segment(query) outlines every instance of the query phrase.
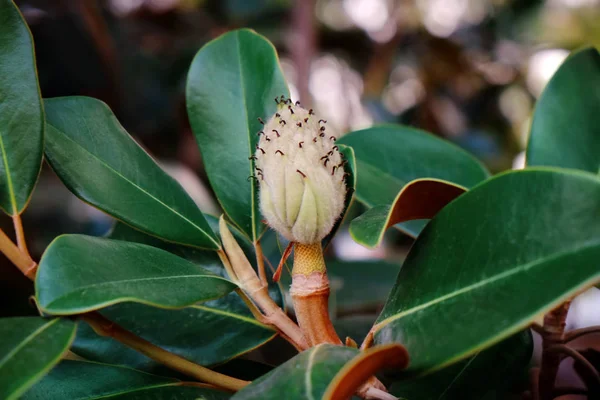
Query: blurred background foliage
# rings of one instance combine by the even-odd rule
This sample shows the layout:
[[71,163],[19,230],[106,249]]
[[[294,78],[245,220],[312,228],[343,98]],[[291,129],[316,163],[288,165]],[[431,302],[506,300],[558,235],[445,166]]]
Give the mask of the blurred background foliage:
[[[229,30],[247,26],[266,36],[277,48],[294,99],[312,107],[340,134],[382,123],[401,123],[427,130],[471,151],[494,172],[521,166],[533,107],[545,84],[570,51],[588,45],[600,47],[600,0],[186,0],[16,0],[34,35],[41,88],[44,97],[79,95],[93,96],[107,102],[127,130],[183,184],[204,212],[219,214],[219,207],[211,193],[186,114],[184,90],[187,71],[195,53],[206,42]],[[61,233],[84,233],[101,236],[111,228],[112,219],[81,202],[67,191],[46,165],[23,220],[34,258],[38,258],[51,240]],[[0,316],[35,313],[27,299],[32,293],[32,285],[0,255]],[[348,234],[341,232],[332,250],[343,259],[361,259],[369,257],[402,259],[412,240],[396,231],[388,234],[385,246],[370,252],[353,243]],[[2,215],[0,225],[6,232],[13,232],[9,218]]]

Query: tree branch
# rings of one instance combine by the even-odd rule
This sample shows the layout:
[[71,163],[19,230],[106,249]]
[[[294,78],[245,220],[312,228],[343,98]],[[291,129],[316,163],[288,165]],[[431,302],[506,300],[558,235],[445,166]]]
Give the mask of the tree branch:
[[241,380],[221,374],[194,363],[184,358],[169,352],[139,337],[127,330],[107,319],[97,312],[82,314],[78,317],[83,320],[91,326],[98,335],[110,337],[129,347],[170,368],[178,371],[191,377],[234,392],[246,386],[250,382]]
[[582,355],[574,349],[565,345],[561,344],[559,345],[555,345],[545,349],[546,353],[554,354],[553,353],[559,354],[563,354],[572,358],[583,367],[584,367],[589,375],[588,376],[594,380],[596,384],[600,387],[600,374],[590,362]]
[[0,250],[25,276],[34,281],[37,268],[37,264],[31,258],[28,253],[21,251],[1,229],[0,232]]
[[539,392],[541,400],[552,400],[556,377],[561,359],[560,352],[549,350],[563,344],[563,336],[565,323],[571,301],[568,301],[561,305],[544,316],[544,320],[542,336],[542,357],[539,381]]
[[578,329],[564,333],[564,342],[566,343],[574,340],[582,336],[595,333],[600,334],[600,326],[593,326],[585,328],[579,329]]

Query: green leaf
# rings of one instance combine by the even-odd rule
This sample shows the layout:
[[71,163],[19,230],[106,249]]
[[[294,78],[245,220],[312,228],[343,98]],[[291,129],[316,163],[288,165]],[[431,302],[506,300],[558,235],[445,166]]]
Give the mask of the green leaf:
[[[401,342],[412,355],[408,371],[414,374],[428,373],[465,358],[525,328],[539,315],[554,308],[583,288],[600,281],[598,262],[600,255],[600,179],[591,174],[555,169],[529,169],[503,174],[486,181],[449,204],[429,223],[411,249],[375,328],[375,343]],[[433,341],[422,332],[444,332]]]
[[[103,309],[101,313],[106,317],[147,340],[202,365],[210,365],[224,362],[254,349],[266,343],[275,336],[275,332],[270,328],[256,321],[247,307],[236,293],[231,293],[221,298],[185,308],[181,310],[165,310],[134,303],[120,304]],[[122,364],[149,372],[163,374],[165,370],[161,365],[115,341],[98,335],[85,324],[81,324],[72,350],[87,359],[114,364]],[[227,275],[215,252],[165,242],[140,232],[124,224],[117,223],[110,234],[111,238],[151,245],[168,251],[221,276]],[[283,297],[277,285],[270,285],[270,295],[280,305],[283,301]],[[232,230],[242,247],[250,253],[253,246],[236,231]],[[214,229],[218,231],[218,220],[213,216],[205,215],[211,227],[216,224]],[[249,260],[254,260],[254,254],[248,254]],[[171,329],[175,325],[179,329]]]
[[344,165],[345,173],[349,174],[346,179],[346,185],[347,191],[345,201],[344,209],[342,212],[340,217],[333,227],[331,231],[322,241],[323,248],[327,247],[346,219],[349,209],[353,201],[356,188],[357,179],[356,170],[356,160],[354,150],[350,147],[339,144],[339,151],[348,162]]
[[331,297],[334,302],[336,311],[341,314],[348,314],[352,313],[378,310],[385,303],[387,296],[391,290],[400,269],[399,265],[383,261],[337,261],[327,261],[327,271],[331,281],[332,291]]
[[[276,332],[254,319],[237,295],[233,293],[218,300],[187,307],[180,310],[166,310],[133,303],[121,304],[104,309],[101,314],[139,336],[159,346],[201,365],[212,365],[224,362],[248,352],[264,344],[276,336]],[[77,340],[73,347],[73,351],[85,358],[96,361],[126,365],[153,373],[164,373],[161,365],[109,338],[99,336],[90,328],[83,324],[79,327]]]
[[22,397],[23,400],[63,400],[67,399],[88,400],[96,399],[141,400],[170,400],[174,399],[181,400],[224,400],[229,398],[230,394],[210,388],[188,386],[183,382],[173,379],[149,374],[125,367],[81,361],[64,360],[43,379]]
[[344,167],[345,171],[348,175],[345,181],[347,190],[344,208],[340,217],[333,227],[331,231],[322,241],[323,248],[327,248],[342,225],[344,223],[351,205],[353,201],[356,188],[357,177],[356,172],[356,160],[354,151],[351,147],[343,145],[339,145],[339,151],[343,156],[344,159],[348,161]]
[[62,315],[82,313],[127,301],[138,302],[158,307],[171,308],[185,307],[198,302],[218,298],[231,292],[236,286],[231,282],[197,265],[159,249],[145,245],[79,235],[63,235],[54,240],[48,247],[42,257],[36,279],[36,295],[40,309],[49,314]]
[[[423,131],[401,125],[383,125],[353,132],[340,138],[337,142],[353,147],[356,154],[358,179],[355,197],[362,203],[370,207],[385,205],[390,206],[402,188],[412,180],[424,178],[433,178],[450,182],[468,188],[487,178],[490,174],[483,165],[471,155],[457,146]],[[400,229],[416,237],[420,231],[414,231],[417,225],[411,224],[412,231],[402,225]]]
[[10,215],[18,215],[26,208],[40,171],[43,153],[44,116],[38,82],[33,43],[33,39],[27,25],[15,4],[9,0],[0,0],[0,209]]
[[221,248],[218,240],[194,202],[178,183],[161,169],[156,163],[126,132],[106,105],[100,101],[84,97],[68,97],[45,100],[47,115],[46,156],[54,170],[68,188],[81,199],[136,228],[169,241],[192,246],[214,249]]
[[212,368],[214,371],[243,380],[251,381],[257,379],[273,370],[273,366],[256,361],[254,361],[242,358],[236,358],[224,364]]
[[275,96],[288,95],[288,89],[281,70],[275,49],[265,38],[252,31],[244,29],[227,33],[205,45],[196,55],[190,68],[186,90],[187,106],[190,122],[200,149],[209,180],[221,205],[232,222],[254,242],[259,238],[264,228],[258,209],[257,188],[253,179],[247,179],[253,172],[253,165],[249,157],[253,155],[258,141],[257,133],[262,127],[257,118],[268,119],[276,112]]
[[600,54],[595,48],[589,48],[573,54],[564,62],[549,82],[536,105],[527,150],[527,164],[531,166],[541,165],[580,169],[596,174],[600,173],[600,126],[598,122],[598,106],[600,102]]
[[350,234],[356,242],[366,247],[373,248],[380,244],[387,229],[399,223],[433,218],[443,207],[466,191],[466,189],[448,182],[434,179],[419,179],[409,183],[403,187],[391,205],[375,206],[357,218],[353,220],[350,226]]
[[533,348],[533,342],[530,331],[526,330],[511,337],[494,346],[480,352],[470,358],[445,368],[430,375],[412,380],[395,383],[388,388],[393,395],[412,400],[478,400],[507,399],[507,394],[518,379],[527,376],[527,371]]
[[377,319],[377,314],[361,314],[346,316],[334,320],[333,323],[337,333],[342,340],[349,337],[356,341],[359,345],[362,343]]
[[327,344],[322,344],[303,352],[247,386],[233,396],[231,400],[245,400],[249,399],[272,400],[286,399],[290,400],[321,399],[327,387],[338,371],[342,369],[347,362],[359,354],[357,349]]
[[76,323],[66,319],[44,319],[36,317],[3,318],[0,323],[0,398],[7,400],[16,399],[55,365],[68,349],[75,336]]

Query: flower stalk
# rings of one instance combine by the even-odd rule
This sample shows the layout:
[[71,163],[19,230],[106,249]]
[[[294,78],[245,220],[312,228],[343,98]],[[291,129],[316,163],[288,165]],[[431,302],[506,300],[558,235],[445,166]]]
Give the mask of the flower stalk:
[[310,346],[314,346],[323,343],[329,343],[341,346],[342,343],[334,328],[329,316],[328,305],[330,290],[326,269],[320,242],[310,245],[296,244],[294,252],[294,264],[292,272],[292,283],[290,293],[292,297],[297,320],[300,327],[306,336]]
[[261,322],[275,327],[282,333],[284,338],[291,342],[296,348],[303,350],[309,348],[303,333],[300,329],[283,311],[272,299],[269,295],[267,286],[263,284],[247,259],[241,248],[229,230],[223,216],[220,217],[219,226],[221,237],[225,251],[219,251],[218,253],[232,281],[237,284],[258,307],[264,314],[257,319]]

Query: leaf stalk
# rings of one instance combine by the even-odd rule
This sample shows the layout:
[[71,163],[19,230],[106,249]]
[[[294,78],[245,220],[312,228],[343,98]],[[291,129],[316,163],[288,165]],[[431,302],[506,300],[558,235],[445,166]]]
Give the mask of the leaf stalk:
[[199,380],[233,392],[240,390],[251,382],[242,380],[218,373],[165,350],[139,337],[127,330],[107,319],[97,312],[93,312],[80,315],[79,317],[91,326],[97,334],[112,338],[127,346],[172,369]]

